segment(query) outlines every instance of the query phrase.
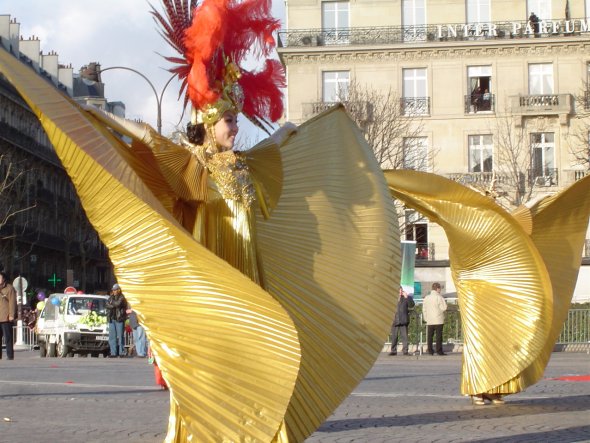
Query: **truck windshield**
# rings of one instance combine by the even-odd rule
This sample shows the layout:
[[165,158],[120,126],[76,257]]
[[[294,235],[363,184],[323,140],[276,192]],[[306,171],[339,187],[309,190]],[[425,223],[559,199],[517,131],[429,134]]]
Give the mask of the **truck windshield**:
[[106,315],[106,300],[102,298],[81,297],[69,298],[67,313],[70,315],[83,315],[87,314],[91,312],[95,312],[99,315]]

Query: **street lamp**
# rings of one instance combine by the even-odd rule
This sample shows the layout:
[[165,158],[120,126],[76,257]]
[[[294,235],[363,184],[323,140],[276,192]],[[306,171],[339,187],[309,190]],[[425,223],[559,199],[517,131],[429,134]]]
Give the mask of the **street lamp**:
[[160,135],[161,133],[162,123],[162,119],[161,115],[162,111],[162,99],[165,91],[175,76],[176,75],[172,75],[165,84],[161,91],[159,96],[156,89],[152,82],[142,73],[135,69],[123,66],[112,66],[114,67],[109,67],[99,70],[98,73],[101,73],[110,70],[116,69],[120,69],[130,71],[135,73],[142,77],[149,85],[154,93],[156,98],[157,110],[157,130]]

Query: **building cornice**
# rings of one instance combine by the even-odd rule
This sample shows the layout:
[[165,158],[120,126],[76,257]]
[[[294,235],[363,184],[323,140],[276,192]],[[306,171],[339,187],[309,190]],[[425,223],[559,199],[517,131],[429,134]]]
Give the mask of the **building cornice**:
[[483,43],[479,42],[457,44],[455,43],[443,46],[439,43],[435,45],[430,44],[410,45],[351,47],[280,48],[279,53],[281,60],[285,65],[318,63],[345,64],[364,62],[374,62],[378,63],[422,60],[464,58],[486,58],[534,56],[550,56],[558,54],[580,54],[590,56],[590,43],[588,39],[569,38],[560,40],[550,39],[536,40],[526,44],[522,40],[508,43],[495,44],[487,42]]

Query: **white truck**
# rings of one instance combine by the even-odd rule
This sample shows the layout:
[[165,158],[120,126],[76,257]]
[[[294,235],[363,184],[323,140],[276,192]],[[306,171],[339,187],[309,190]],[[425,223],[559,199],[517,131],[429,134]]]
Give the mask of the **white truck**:
[[108,336],[108,325],[106,315],[106,303],[109,296],[101,295],[70,293],[62,294],[54,293],[47,298],[36,325],[40,357],[53,357],[58,356],[63,357],[72,356],[77,353],[82,356],[92,356],[97,357],[101,354],[106,357],[109,353]]

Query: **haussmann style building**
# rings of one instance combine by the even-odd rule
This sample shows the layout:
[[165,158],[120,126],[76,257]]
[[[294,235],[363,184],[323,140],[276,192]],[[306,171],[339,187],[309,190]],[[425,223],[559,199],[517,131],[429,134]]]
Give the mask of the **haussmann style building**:
[[[588,174],[590,170],[589,136],[590,132],[590,0],[289,0],[285,5],[285,27],[279,34],[279,55],[287,71],[287,119],[299,124],[340,100],[354,110],[361,129],[378,123],[379,109],[350,90],[366,87],[391,94],[400,118],[411,122],[400,127],[395,148],[405,156],[424,159],[418,166],[414,160],[392,165],[385,158],[381,166],[418,168],[448,177],[480,190],[492,192],[504,207],[511,209],[538,195],[553,194]],[[448,266],[448,244],[442,228],[406,210],[402,236],[417,243],[416,279],[424,287],[435,281],[443,282],[448,292],[454,289]],[[578,284],[573,299],[590,301],[590,240],[586,240]]]
[[[0,76],[0,263],[11,278],[21,275],[28,281],[29,305],[34,306],[36,299],[31,291],[60,292],[69,284],[87,292],[107,291],[114,278],[107,251],[87,219],[71,182],[38,119],[16,90],[4,77]],[[90,64],[74,74],[72,66],[60,63],[56,52],[42,53],[40,39],[33,37],[23,38],[20,34],[20,24],[9,15],[0,14],[0,50],[7,51],[24,63],[29,65],[42,77],[81,104],[97,106],[124,117],[125,105],[119,102],[108,102],[104,97],[104,85],[95,74],[101,70],[98,64]]]

